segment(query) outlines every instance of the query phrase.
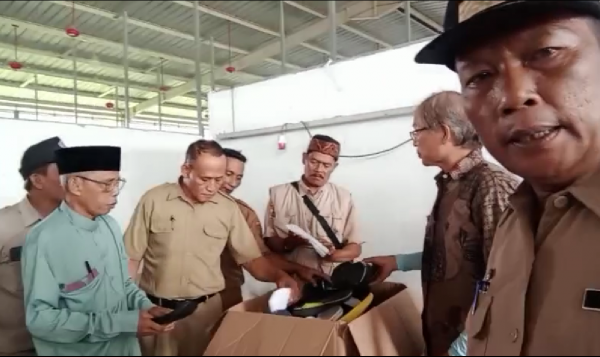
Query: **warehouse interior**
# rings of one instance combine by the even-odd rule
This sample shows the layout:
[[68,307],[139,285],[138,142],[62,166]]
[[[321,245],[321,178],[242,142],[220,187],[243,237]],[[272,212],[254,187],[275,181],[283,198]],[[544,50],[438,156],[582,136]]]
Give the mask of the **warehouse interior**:
[[[363,250],[366,256],[389,250],[419,250],[424,223],[435,190],[431,179],[436,171],[422,166],[407,142],[413,105],[436,90],[459,88],[451,72],[432,66],[416,66],[412,59],[419,48],[441,31],[445,1],[195,1],[0,1],[0,130],[3,135],[0,174],[8,189],[0,191],[0,204],[4,206],[18,201],[23,193],[22,179],[14,167],[19,167],[20,155],[28,146],[51,135],[59,135],[67,145],[118,145],[124,149],[123,175],[129,182],[112,214],[125,229],[141,194],[155,185],[175,180],[186,146],[197,137],[215,138],[222,144],[242,151],[250,159],[244,183],[237,193],[263,217],[268,187],[299,176],[301,154],[312,133],[327,133],[343,143],[343,152],[356,157],[343,160],[333,179],[352,191],[361,209],[361,222],[367,243],[377,236],[377,244],[365,243]],[[396,278],[406,282],[419,305],[420,294],[418,273],[398,273]],[[249,278],[245,286],[246,297],[257,297],[273,287]],[[374,188],[363,185],[369,174],[385,168],[390,170]],[[382,206],[380,201],[394,184],[403,200],[393,200]],[[286,150],[277,150],[277,140],[287,140]],[[408,236],[399,240],[396,232],[401,228]],[[394,213],[398,211],[408,211],[398,220]],[[420,199],[406,199],[409,192]]]
[[[445,3],[436,1],[403,2],[391,1],[60,1],[5,1],[0,4],[0,99],[3,117],[33,120],[44,120],[193,133],[198,133],[198,112],[204,127],[210,119],[207,109],[207,94],[321,66],[331,60],[341,61],[388,49],[435,35],[440,32]],[[329,24],[336,20],[335,37]]]
[[61,355],[190,356],[405,356],[528,355],[580,353],[600,355],[600,341],[590,332],[600,317],[600,280],[594,260],[594,234],[600,227],[600,165],[600,122],[594,96],[600,93],[600,77],[594,69],[600,60],[600,1],[179,1],[22,1],[0,1],[0,356]]
[[[414,54],[441,31],[446,2],[432,1],[0,1],[0,102],[0,181],[0,206],[10,205],[24,198],[23,180],[18,171],[22,153],[33,143],[58,135],[67,146],[114,145],[122,148],[121,176],[127,181],[111,214],[124,231],[139,201],[147,190],[178,178],[187,145],[200,138],[215,139],[224,147],[240,150],[248,159],[242,185],[234,194],[253,208],[264,223],[269,187],[298,179],[302,174],[302,155],[313,134],[328,134],[340,142],[342,155],[332,181],[351,191],[359,216],[363,256],[413,252],[422,250],[424,231],[436,190],[433,178],[438,170],[423,166],[410,141],[414,105],[435,91],[460,89],[454,74],[442,67],[414,64]],[[423,307],[420,272],[396,273],[389,280],[409,287],[401,297],[410,309]],[[260,298],[274,289],[274,284],[256,281],[248,273],[242,291],[245,299]],[[417,328],[397,336],[419,340]],[[409,330],[418,325],[413,320],[404,324]],[[379,354],[386,348],[394,344],[381,342]],[[388,336],[373,328],[375,336]]]

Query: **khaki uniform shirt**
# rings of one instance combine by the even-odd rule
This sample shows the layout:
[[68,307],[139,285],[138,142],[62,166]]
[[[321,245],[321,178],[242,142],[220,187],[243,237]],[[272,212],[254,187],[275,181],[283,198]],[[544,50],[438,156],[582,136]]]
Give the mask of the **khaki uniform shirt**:
[[517,356],[522,355],[600,355],[600,339],[598,335],[600,320],[600,312],[586,310],[582,307],[585,289],[600,289],[600,169],[595,174],[562,191],[548,196],[543,204],[527,183],[523,183],[511,199],[510,206],[498,227],[488,266],[489,287],[487,293],[482,293],[468,322],[469,355]]
[[[315,237],[329,240],[325,231],[305,205],[302,198],[305,193],[309,196],[322,215],[329,224],[340,242],[354,243],[361,244],[358,228],[358,220],[357,215],[350,192],[332,183],[328,183],[314,193],[300,180],[299,185],[300,193],[289,183],[273,187],[269,191],[269,199],[265,221],[265,237],[275,238],[280,237],[285,239],[289,234],[286,224],[293,224],[298,226]],[[288,259],[313,269],[321,270],[327,274],[331,273],[336,264],[323,261],[316,251],[310,245],[297,248],[287,256]]]
[[[235,260],[229,248],[226,248],[221,257],[221,265],[226,285],[226,289],[233,289],[240,288],[244,282],[244,277],[242,269]],[[263,255],[269,251],[264,242],[262,235],[262,225],[256,213],[248,204],[241,200],[236,198],[236,201],[240,210],[254,237]]]
[[229,196],[218,192],[210,201],[202,204],[193,203],[186,197],[179,183],[167,183],[154,188],[144,194],[135,210],[129,226],[125,233],[125,246],[130,259],[144,262],[139,286],[148,293],[160,298],[173,299],[190,299],[217,293],[225,289],[225,283],[221,268],[221,255],[227,245],[237,264],[241,265],[262,256],[260,250],[235,200]]
[[25,242],[25,238],[31,227],[42,219],[39,214],[32,206],[26,197],[20,203],[3,208],[0,212],[0,355],[18,354],[34,350],[33,342],[25,324],[24,301],[20,259],[16,260],[11,259],[10,250],[17,247],[22,247]]
[[464,324],[473,300],[477,281],[484,277],[487,259],[492,246],[495,229],[504,209],[508,206],[508,197],[513,193],[517,183],[514,177],[501,168],[484,160],[479,150],[475,150],[458,163],[456,168],[448,173],[440,173],[436,178],[438,193],[426,230],[422,267],[422,282],[424,303],[423,316],[423,333],[429,355],[439,355],[447,353],[452,343],[464,329]]

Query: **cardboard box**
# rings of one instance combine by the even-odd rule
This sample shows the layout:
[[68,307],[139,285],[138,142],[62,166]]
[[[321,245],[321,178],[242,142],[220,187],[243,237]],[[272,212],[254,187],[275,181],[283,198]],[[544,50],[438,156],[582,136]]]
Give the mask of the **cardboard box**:
[[230,309],[225,316],[204,355],[209,356],[400,356],[422,355],[424,348],[421,326],[421,316],[404,284],[384,283],[373,287],[374,301],[372,307],[365,314],[348,324],[317,319],[310,319],[264,314],[270,294],[246,301]]

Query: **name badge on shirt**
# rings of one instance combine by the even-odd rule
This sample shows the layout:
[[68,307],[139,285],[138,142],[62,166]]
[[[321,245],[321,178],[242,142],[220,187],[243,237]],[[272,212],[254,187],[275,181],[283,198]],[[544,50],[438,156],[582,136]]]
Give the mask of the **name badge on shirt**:
[[483,280],[477,282],[476,286],[476,290],[471,310],[472,316],[476,311],[479,299],[482,294],[486,294],[489,290],[490,284],[495,274],[495,269],[490,269],[486,274]]
[[584,297],[582,307],[584,310],[600,312],[600,290],[596,289],[586,289],[584,293]]
[[22,246],[18,246],[20,247],[14,247],[9,250],[9,260],[12,262],[19,262],[21,261],[22,251]]

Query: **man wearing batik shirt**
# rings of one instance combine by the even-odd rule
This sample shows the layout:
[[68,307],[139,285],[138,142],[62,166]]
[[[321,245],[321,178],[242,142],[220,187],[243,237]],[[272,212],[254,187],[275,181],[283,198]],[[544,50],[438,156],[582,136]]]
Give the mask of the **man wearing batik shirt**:
[[425,166],[437,166],[442,170],[435,178],[438,189],[437,198],[427,222],[423,252],[371,258],[366,260],[380,267],[378,282],[386,279],[394,271],[421,271],[424,305],[423,316],[423,332],[429,356],[446,355],[454,341],[465,328],[465,321],[473,301],[477,282],[483,279],[497,224],[508,203],[508,197],[514,192],[517,182],[507,171],[485,160],[482,156],[479,138],[466,116],[463,99],[459,93],[447,91],[432,95],[417,107],[414,116],[412,138],[418,154]]
[[[270,188],[269,199],[265,221],[265,240],[269,248],[274,252],[285,255],[289,260],[329,274],[338,263],[352,261],[360,256],[361,251],[356,210],[350,192],[343,188],[330,182],[330,177],[337,166],[340,153],[340,143],[331,137],[323,135],[315,135],[310,141],[307,151],[303,154],[304,174],[298,181],[287,183]],[[287,224],[293,224],[320,240],[330,252],[327,256],[321,257],[306,240],[291,233],[287,228]],[[313,211],[318,211],[319,217],[315,216],[308,205],[312,205]]]

